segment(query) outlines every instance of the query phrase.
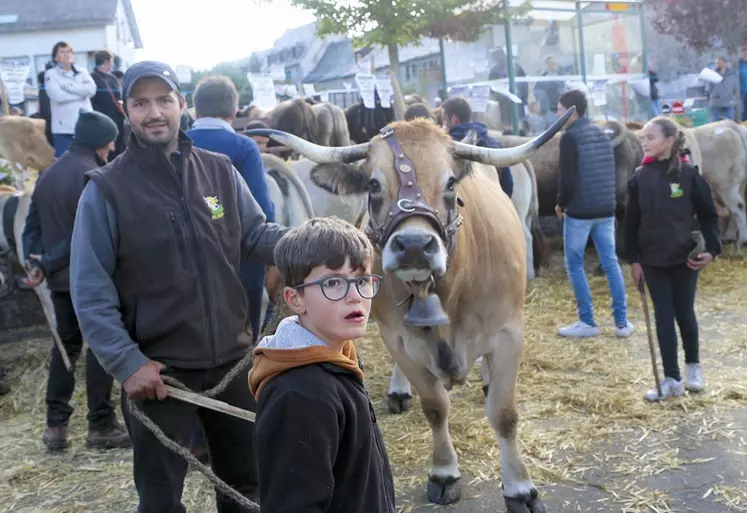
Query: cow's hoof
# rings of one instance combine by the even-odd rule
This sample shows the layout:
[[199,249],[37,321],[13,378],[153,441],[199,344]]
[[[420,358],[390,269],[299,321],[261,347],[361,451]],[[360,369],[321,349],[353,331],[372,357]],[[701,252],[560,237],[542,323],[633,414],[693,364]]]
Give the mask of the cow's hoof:
[[460,500],[461,496],[461,492],[460,477],[446,476],[448,477],[429,476],[427,491],[428,500],[432,503],[440,505],[447,505],[452,504]]
[[400,414],[406,412],[412,408],[413,399],[410,394],[390,393],[388,396],[388,403],[389,411],[393,414]]
[[507,513],[546,513],[546,510],[543,504],[539,498],[536,489],[532,489],[529,494],[525,494],[515,497],[511,497],[503,496],[507,507]]
[[484,385],[482,388],[484,396],[487,397],[489,390],[489,383],[488,385]]

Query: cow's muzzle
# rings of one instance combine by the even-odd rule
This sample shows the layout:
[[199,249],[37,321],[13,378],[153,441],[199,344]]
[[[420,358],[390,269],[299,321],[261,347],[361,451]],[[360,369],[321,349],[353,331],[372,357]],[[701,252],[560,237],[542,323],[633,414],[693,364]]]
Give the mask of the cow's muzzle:
[[382,251],[382,263],[384,271],[394,273],[398,279],[404,282],[423,282],[427,280],[433,275],[439,276],[446,273],[447,251],[442,238],[432,232],[420,229],[409,228],[395,231],[388,239]]

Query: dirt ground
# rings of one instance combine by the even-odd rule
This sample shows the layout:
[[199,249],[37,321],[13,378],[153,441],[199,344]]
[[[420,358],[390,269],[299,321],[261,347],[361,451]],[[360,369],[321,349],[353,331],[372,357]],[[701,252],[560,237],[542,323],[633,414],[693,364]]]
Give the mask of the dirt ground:
[[[711,513],[747,511],[747,318],[747,265],[742,259],[723,259],[703,274],[698,297],[702,357],[708,386],[706,392],[659,405],[644,405],[640,395],[653,383],[642,312],[633,290],[629,287],[630,316],[638,331],[624,342],[606,334],[594,341],[563,341],[554,335],[557,325],[573,321],[574,307],[570,289],[557,257],[551,269],[529,285],[527,304],[527,345],[519,378],[520,448],[549,512],[694,512]],[[131,473],[131,453],[127,450],[100,452],[85,450],[85,401],[79,364],[70,449],[61,454],[47,454],[41,440],[45,416],[44,396],[50,339],[13,336],[0,347],[0,364],[6,369],[13,391],[0,400],[0,511],[64,513],[83,512],[135,512],[137,500]],[[386,393],[391,362],[374,330],[358,347],[366,367],[367,381],[393,465],[400,512],[449,511],[467,513],[505,510],[501,494],[497,444],[483,414],[484,403],[477,368],[465,388],[452,391],[451,429],[464,475],[462,501],[449,507],[434,507],[424,498],[431,437],[416,400],[414,410],[398,417],[387,412]],[[211,488],[200,474],[189,472],[183,498],[189,512],[215,512]],[[589,276],[600,324],[607,322],[609,304],[605,278]],[[561,364],[564,358],[579,365]]]

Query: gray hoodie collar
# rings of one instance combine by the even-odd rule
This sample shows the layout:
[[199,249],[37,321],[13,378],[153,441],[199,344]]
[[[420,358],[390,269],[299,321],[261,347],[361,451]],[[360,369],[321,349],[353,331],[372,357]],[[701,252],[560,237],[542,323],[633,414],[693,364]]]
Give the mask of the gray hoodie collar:
[[276,349],[299,349],[307,347],[316,346],[328,347],[328,345],[310,331],[301,325],[300,321],[298,316],[290,316],[281,321],[274,335],[264,337],[258,344],[257,348]]

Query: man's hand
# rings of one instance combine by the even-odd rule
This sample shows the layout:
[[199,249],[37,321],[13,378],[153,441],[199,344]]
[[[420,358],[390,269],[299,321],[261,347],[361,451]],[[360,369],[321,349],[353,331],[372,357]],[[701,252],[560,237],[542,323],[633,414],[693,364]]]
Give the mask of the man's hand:
[[[28,260],[24,266],[26,270],[27,274],[26,282],[30,287],[35,288],[44,280],[45,276],[43,270],[37,265],[32,265]],[[41,261],[41,255],[32,254],[28,255],[30,260]]]
[[557,218],[561,221],[563,221],[565,211],[561,206],[557,205],[555,207],[555,211]]
[[689,259],[687,264],[690,269],[697,271],[702,269],[715,259],[711,253],[706,252],[697,255],[697,260]]
[[159,372],[166,366],[158,361],[150,360],[142,366],[122,384],[127,394],[134,399],[154,399],[163,400],[167,398],[167,392],[163,381]]
[[642,267],[640,263],[632,263],[631,266],[631,273],[632,279],[637,289],[643,281],[645,281],[644,275]]

